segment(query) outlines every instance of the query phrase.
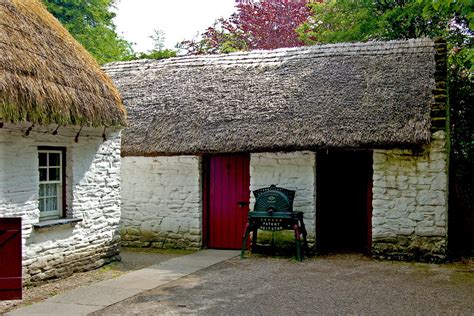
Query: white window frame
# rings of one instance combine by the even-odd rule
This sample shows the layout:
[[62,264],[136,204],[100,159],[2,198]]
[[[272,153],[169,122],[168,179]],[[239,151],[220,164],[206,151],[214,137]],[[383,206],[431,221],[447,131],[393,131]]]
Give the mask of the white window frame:
[[[38,203],[44,203],[44,199],[41,201],[41,197],[46,198],[49,196],[40,196],[40,188],[41,184],[57,184],[57,209],[53,211],[41,211],[39,204],[38,207],[40,210],[40,220],[44,221],[45,220],[57,219],[63,217],[63,185],[64,187],[63,178],[63,162],[64,156],[63,158],[64,151],[60,149],[38,149],[38,174],[40,171],[40,169],[47,169],[47,178],[48,180],[44,181],[39,180],[38,195]],[[54,180],[50,181],[49,178],[49,169],[53,168],[57,168],[57,166],[49,166],[49,154],[51,153],[59,154],[59,180]],[[47,153],[47,161],[46,166],[39,166],[39,153]]]

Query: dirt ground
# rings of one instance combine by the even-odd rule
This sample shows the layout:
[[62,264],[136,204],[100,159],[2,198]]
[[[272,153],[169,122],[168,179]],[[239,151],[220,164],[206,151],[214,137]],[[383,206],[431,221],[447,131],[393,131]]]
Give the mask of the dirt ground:
[[378,261],[357,255],[334,255],[307,259],[301,263],[288,259],[267,258],[233,259],[216,265],[155,289],[140,294],[95,313],[97,315],[138,314],[142,315],[171,314],[223,314],[227,315],[242,314],[275,315],[346,314],[396,315],[403,314],[443,314],[474,315],[474,266],[473,261],[453,264],[432,264]]
[[0,301],[0,315],[14,308],[31,304],[68,291],[81,286],[85,286],[94,283],[119,276],[127,272],[143,268],[181,255],[190,253],[190,251],[169,250],[149,249],[151,250],[123,248],[121,253],[122,261],[113,263],[106,265],[99,269],[81,273],[76,273],[68,278],[52,280],[44,284],[37,286],[25,288],[23,292],[23,300],[4,301]]

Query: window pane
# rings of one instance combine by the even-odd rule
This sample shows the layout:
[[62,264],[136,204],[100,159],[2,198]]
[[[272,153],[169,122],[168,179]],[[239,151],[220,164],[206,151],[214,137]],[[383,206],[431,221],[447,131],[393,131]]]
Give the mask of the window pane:
[[49,181],[59,181],[60,179],[60,168],[50,168],[49,171]]
[[58,199],[56,198],[51,198],[51,201],[52,205],[51,203],[52,210],[58,210]]
[[60,154],[58,153],[49,153],[49,166],[60,166]]
[[45,196],[49,196],[49,197],[53,196],[57,196],[57,184],[46,184],[45,187]]
[[39,187],[39,195],[40,199],[42,196],[43,198],[45,194],[45,190],[44,186],[45,186],[44,184],[40,184]]
[[51,198],[46,198],[45,201],[45,211],[53,211],[57,210],[57,198],[55,197]]
[[47,169],[45,168],[40,168],[39,171],[39,181],[47,181]]
[[44,204],[44,200],[45,199],[41,198],[39,200],[39,210],[41,211],[45,211]]
[[40,153],[42,152],[38,153],[39,159],[39,166],[47,166],[47,153]]

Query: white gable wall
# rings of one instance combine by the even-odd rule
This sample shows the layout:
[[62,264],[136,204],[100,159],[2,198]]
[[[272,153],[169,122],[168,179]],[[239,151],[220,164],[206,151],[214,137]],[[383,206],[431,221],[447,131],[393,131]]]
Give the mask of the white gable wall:
[[[410,150],[374,150],[373,183],[372,249],[374,254],[395,257],[408,257],[416,255],[418,260],[444,256],[446,251],[447,203],[447,150],[444,132],[435,132],[431,144],[425,146],[418,152]],[[168,157],[123,157],[122,162],[122,218],[123,222],[122,233],[124,245],[146,247],[171,247],[194,248],[202,246],[202,201],[201,158],[194,156],[172,156]],[[274,184],[283,187],[296,190],[294,210],[303,212],[310,242],[314,242],[316,221],[316,153],[308,151],[284,153],[251,153],[250,166],[250,189],[254,190]],[[252,194],[250,209],[253,208],[254,198]]]
[[389,256],[394,258],[401,257],[425,257],[430,258],[435,257],[444,258],[446,253],[447,239],[448,189],[448,151],[446,143],[446,132],[438,131],[433,134],[431,144],[423,146],[419,153],[409,150],[375,150],[373,158],[373,215],[372,220],[373,252],[377,255]]
[[[49,278],[66,276],[74,272],[98,267],[111,260],[116,259],[119,251],[120,191],[120,132],[107,132],[105,143],[102,138],[103,129],[82,128],[78,143],[73,142],[79,127],[69,128],[61,127],[55,137],[52,133],[56,127],[34,127],[29,136],[25,136],[26,126],[7,124],[0,131],[0,217],[22,217],[24,283],[40,281]],[[68,218],[78,218],[83,220],[76,224],[60,225],[40,229],[32,227],[39,222],[38,196],[39,191],[38,146],[66,147],[67,171],[66,181],[67,191]]]
[[202,225],[201,178],[201,159],[196,156],[172,156],[168,157],[122,157],[122,240],[124,246],[167,248],[201,248]]

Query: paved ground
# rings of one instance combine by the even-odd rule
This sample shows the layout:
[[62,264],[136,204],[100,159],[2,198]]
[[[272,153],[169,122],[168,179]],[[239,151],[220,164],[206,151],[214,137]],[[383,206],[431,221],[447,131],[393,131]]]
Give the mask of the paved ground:
[[81,286],[85,286],[105,280],[117,277],[125,273],[163,262],[173,258],[191,253],[193,251],[157,249],[122,248],[121,254],[122,260],[119,262],[114,262],[99,269],[80,273],[76,273],[69,277],[62,279],[50,280],[45,284],[37,286],[25,288],[23,291],[23,300],[0,301],[0,315],[16,307],[28,305],[42,301],[50,297],[70,291]]
[[242,260],[235,258],[197,272],[157,288],[142,293],[94,313],[96,315],[138,314],[142,315],[171,314],[256,314],[275,315],[310,314],[370,314],[374,315],[427,314],[449,314],[474,315],[474,264],[448,264],[444,265],[377,261],[354,255],[338,255],[308,259],[301,263],[287,259],[257,258]]
[[[236,256],[239,252],[235,251],[202,250],[194,253],[174,258],[164,261],[159,264],[151,265],[144,268],[127,273],[115,278],[99,282],[86,286],[80,287],[66,293],[54,296],[43,302],[20,308],[7,313],[7,315],[85,315],[104,308],[113,304],[127,299],[144,291],[158,287],[195,272]],[[144,257],[139,265],[143,264]]]

